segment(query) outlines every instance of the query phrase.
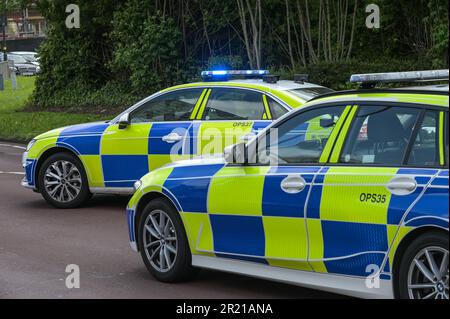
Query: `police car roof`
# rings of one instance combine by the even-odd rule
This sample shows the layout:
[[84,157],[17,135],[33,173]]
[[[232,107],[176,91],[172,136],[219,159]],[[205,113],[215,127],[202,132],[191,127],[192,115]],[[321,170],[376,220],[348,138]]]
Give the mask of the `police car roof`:
[[417,104],[431,105],[449,107],[448,85],[434,85],[430,86],[421,86],[415,87],[393,88],[365,89],[343,91],[320,95],[309,101],[305,106],[309,106],[326,102],[349,102],[356,103],[360,101],[381,102],[395,102]]
[[240,86],[245,87],[252,86],[264,88],[273,90],[286,91],[298,89],[313,88],[319,88],[324,87],[319,85],[307,82],[301,83],[293,81],[285,80],[281,80],[274,83],[268,83],[260,79],[232,79],[234,80],[222,81],[213,81],[192,83],[191,85],[196,86]]
[[401,88],[398,89],[417,91],[418,90],[424,91],[428,91],[433,92],[433,91],[444,92],[449,92],[449,85],[447,84],[441,84],[439,85],[418,86],[414,86]]

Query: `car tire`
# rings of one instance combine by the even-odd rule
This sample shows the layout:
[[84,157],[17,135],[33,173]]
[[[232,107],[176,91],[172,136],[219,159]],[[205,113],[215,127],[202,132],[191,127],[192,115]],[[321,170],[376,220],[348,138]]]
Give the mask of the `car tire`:
[[196,272],[196,269],[192,267],[192,257],[187,237],[182,221],[178,212],[168,200],[160,198],[152,201],[144,208],[139,224],[138,235],[138,243],[141,256],[147,269],[153,277],[162,282],[172,283],[185,281],[191,279]]
[[[413,241],[405,251],[401,260],[398,279],[399,295],[400,299],[448,299],[449,270],[448,266],[449,242],[448,234],[436,231],[424,234]],[[444,261],[445,257],[447,261]]]
[[38,175],[38,187],[41,194],[48,203],[57,208],[64,209],[78,208],[84,204],[90,199],[92,195],[89,190],[88,180],[83,166],[80,160],[76,157],[68,153],[58,153],[46,159],[40,168]]

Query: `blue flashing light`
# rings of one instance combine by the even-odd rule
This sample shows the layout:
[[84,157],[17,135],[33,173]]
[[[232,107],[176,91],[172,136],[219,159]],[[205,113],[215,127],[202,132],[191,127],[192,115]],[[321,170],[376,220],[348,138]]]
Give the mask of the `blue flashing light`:
[[266,75],[269,75],[269,71],[265,70],[214,70],[212,71],[204,71],[200,74],[204,80],[227,80],[233,77],[238,77],[257,78],[261,78]]

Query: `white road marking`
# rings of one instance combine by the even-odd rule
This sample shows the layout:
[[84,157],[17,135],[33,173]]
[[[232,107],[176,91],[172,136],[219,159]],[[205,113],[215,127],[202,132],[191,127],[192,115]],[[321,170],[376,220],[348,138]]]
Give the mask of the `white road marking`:
[[0,147],[8,147],[24,150],[26,150],[26,147],[14,145],[6,144],[0,144]]
[[23,172],[8,172],[0,171],[0,174],[4,174],[17,175],[25,175],[25,173]]

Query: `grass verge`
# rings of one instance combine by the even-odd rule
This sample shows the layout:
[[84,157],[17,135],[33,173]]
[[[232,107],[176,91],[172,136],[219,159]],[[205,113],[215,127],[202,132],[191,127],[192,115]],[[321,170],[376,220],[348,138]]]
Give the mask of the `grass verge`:
[[84,114],[73,114],[57,112],[24,112],[23,109],[27,101],[30,97],[34,89],[34,77],[18,77],[18,86],[17,90],[12,90],[11,81],[5,81],[5,91],[0,91],[0,139],[21,142],[26,142],[30,140],[34,137],[40,134],[55,128],[81,123],[105,120],[109,117],[104,115]]

